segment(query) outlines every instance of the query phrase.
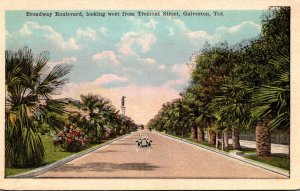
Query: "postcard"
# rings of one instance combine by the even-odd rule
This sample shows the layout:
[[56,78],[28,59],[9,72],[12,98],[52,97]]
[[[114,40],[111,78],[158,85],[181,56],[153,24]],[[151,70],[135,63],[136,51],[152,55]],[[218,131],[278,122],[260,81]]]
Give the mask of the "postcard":
[[1,1],[2,60],[6,62],[1,65],[1,120],[3,128],[0,135],[2,144],[0,188],[9,190],[40,189],[98,189],[102,190],[133,189],[196,189],[299,189],[299,133],[297,113],[299,109],[298,84],[299,39],[294,35],[299,32],[299,24],[295,22],[299,14],[299,1],[171,1],[97,1],[14,1]]

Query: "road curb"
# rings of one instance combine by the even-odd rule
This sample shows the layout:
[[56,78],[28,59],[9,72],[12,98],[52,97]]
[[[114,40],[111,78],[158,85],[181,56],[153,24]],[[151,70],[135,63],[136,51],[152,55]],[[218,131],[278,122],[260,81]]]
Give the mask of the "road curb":
[[283,169],[270,165],[257,161],[251,159],[245,158],[241,156],[230,155],[230,154],[225,152],[218,149],[216,149],[203,145],[193,142],[180,138],[167,134],[162,133],[157,131],[152,131],[163,136],[166,136],[186,143],[191,144],[195,146],[200,147],[202,148],[216,153],[225,156],[241,161],[263,169],[266,170],[274,172],[278,174],[283,175],[289,178],[290,176],[290,172],[287,170]]
[[106,142],[97,146],[93,147],[79,153],[74,154],[65,158],[61,159],[51,163],[44,166],[39,167],[30,171],[15,175],[7,176],[4,178],[32,178],[39,175],[44,173],[47,171],[51,170],[60,166],[71,161],[83,156],[94,151],[107,145],[118,140],[127,136],[131,135],[131,133],[129,133],[116,138],[112,140]]

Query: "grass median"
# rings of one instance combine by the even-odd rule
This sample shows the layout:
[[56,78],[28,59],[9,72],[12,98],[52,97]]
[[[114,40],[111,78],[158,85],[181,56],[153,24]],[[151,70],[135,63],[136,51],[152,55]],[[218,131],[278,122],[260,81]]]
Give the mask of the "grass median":
[[[77,153],[79,153],[91,148],[100,145],[98,144],[89,144],[85,149],[78,152],[69,152],[65,151],[59,147],[54,146],[53,144],[52,137],[49,135],[41,135],[41,137],[45,150],[45,154],[44,161],[41,165],[35,166],[18,168],[16,167],[6,167],[5,170],[5,176],[15,175],[18,174],[26,172],[34,169],[48,164],[67,157]],[[102,141],[105,142],[107,141]]]

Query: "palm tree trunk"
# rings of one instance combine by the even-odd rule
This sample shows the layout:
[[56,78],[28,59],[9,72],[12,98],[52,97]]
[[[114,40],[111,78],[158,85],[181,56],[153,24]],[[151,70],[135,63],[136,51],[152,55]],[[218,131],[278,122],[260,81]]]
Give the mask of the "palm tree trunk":
[[204,132],[202,128],[201,127],[197,127],[197,138],[198,142],[201,142],[199,143],[204,142]]
[[218,142],[219,136],[219,132],[216,132],[216,140],[215,144],[216,148],[219,148],[219,140]]
[[258,121],[256,125],[256,152],[257,156],[266,157],[271,156],[271,134],[268,125],[268,121],[267,119],[263,119],[263,120]]
[[191,129],[191,139],[197,139],[197,130],[195,126],[192,126]]
[[228,135],[228,130],[224,130],[223,135],[224,144],[224,148],[228,148],[228,138],[229,140]]
[[209,140],[209,144],[215,145],[214,144],[216,143],[216,133],[213,131],[209,129],[208,132]]
[[233,128],[232,131],[232,141],[233,149],[236,150],[241,150],[240,142],[239,137],[239,129],[237,128]]

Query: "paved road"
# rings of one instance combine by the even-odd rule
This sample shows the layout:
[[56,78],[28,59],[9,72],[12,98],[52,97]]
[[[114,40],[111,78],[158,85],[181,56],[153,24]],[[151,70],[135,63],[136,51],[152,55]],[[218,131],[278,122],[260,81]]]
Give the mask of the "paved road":
[[[147,148],[137,148],[135,142],[138,137],[138,133],[134,133],[84,156],[42,174],[37,177],[78,177],[107,178],[196,178],[286,178],[286,177],[234,159],[185,143],[179,141],[156,133],[150,133],[149,135],[153,142],[151,149]],[[141,132],[144,134],[149,133],[145,131]]]

